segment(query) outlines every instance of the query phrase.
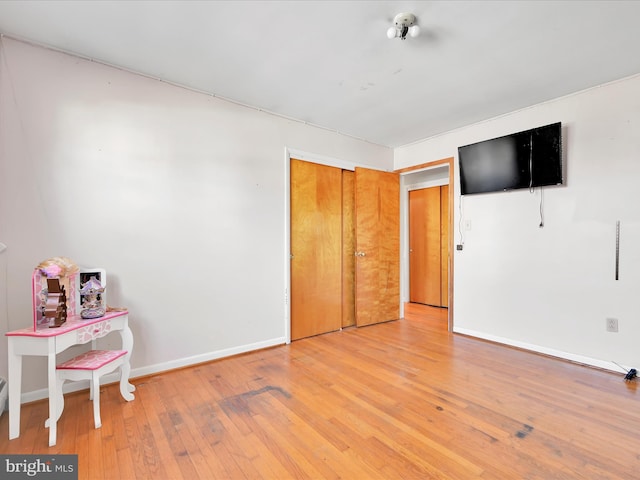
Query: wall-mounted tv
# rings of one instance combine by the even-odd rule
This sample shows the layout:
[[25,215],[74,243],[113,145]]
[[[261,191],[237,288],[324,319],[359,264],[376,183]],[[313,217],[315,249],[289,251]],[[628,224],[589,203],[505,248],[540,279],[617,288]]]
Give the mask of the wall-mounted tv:
[[562,135],[560,122],[465,146],[458,147],[461,189],[461,195],[511,190],[563,184],[562,151]]

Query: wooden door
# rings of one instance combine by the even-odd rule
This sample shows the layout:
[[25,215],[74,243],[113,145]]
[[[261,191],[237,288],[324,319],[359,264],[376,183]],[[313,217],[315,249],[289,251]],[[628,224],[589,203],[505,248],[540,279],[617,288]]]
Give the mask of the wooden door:
[[438,306],[448,306],[448,204],[448,185],[440,187],[434,187],[415,190],[409,192],[409,273],[410,279],[409,284],[410,302]]
[[398,319],[400,299],[399,284],[400,259],[399,250],[400,219],[399,202],[400,198],[398,174],[361,168],[355,168],[355,214],[356,236],[356,293],[355,297],[356,325],[361,326]]
[[291,339],[293,340],[341,329],[342,318],[342,169],[291,159],[290,175],[291,240]]
[[342,170],[342,177],[342,269],[342,326],[343,328],[355,325],[355,258],[354,253],[356,249],[354,220],[355,208],[354,202],[355,198],[354,193],[354,171]]

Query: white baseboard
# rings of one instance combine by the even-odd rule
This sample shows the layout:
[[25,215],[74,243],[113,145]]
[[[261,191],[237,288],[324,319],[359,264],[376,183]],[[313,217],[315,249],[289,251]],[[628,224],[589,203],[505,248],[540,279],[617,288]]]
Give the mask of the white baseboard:
[[619,373],[621,373],[620,369],[610,362],[570,353],[537,345],[506,338],[462,328],[453,327],[453,332],[501,344],[503,344],[534,352],[559,358],[566,360],[607,370]]
[[[184,358],[174,360],[153,365],[132,369],[130,377],[132,379],[176,369],[248,352],[285,344],[287,340],[283,337],[216,351]],[[21,398],[21,403],[26,403],[48,398],[48,388],[41,389],[22,393]],[[90,385],[88,381],[66,382],[62,391],[68,393],[88,389]],[[101,380],[101,384],[105,384],[118,382],[120,377],[118,371],[104,376]]]

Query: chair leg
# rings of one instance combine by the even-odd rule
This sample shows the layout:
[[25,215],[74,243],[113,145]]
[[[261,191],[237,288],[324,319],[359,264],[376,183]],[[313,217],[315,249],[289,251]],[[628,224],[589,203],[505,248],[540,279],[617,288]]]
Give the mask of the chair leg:
[[93,395],[94,424],[96,429],[101,427],[100,406],[99,376],[94,371],[92,375],[91,387]]
[[56,389],[58,398],[56,417],[57,422],[60,418],[64,408],[64,400],[63,387],[65,380],[63,379],[58,379],[58,384]]

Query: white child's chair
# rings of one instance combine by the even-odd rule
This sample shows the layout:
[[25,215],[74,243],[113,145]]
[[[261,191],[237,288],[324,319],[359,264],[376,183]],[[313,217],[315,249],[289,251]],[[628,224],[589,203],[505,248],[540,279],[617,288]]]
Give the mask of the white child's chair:
[[[122,366],[128,352],[125,350],[91,350],[56,366],[58,404],[57,420],[61,416],[64,406],[63,384],[67,380],[73,381],[86,380],[90,380],[90,400],[93,400],[94,420],[95,428],[101,428],[100,405],[100,377],[104,375],[112,372],[117,368]],[[130,401],[135,397],[130,392],[126,392],[130,398],[125,395],[125,400]]]

